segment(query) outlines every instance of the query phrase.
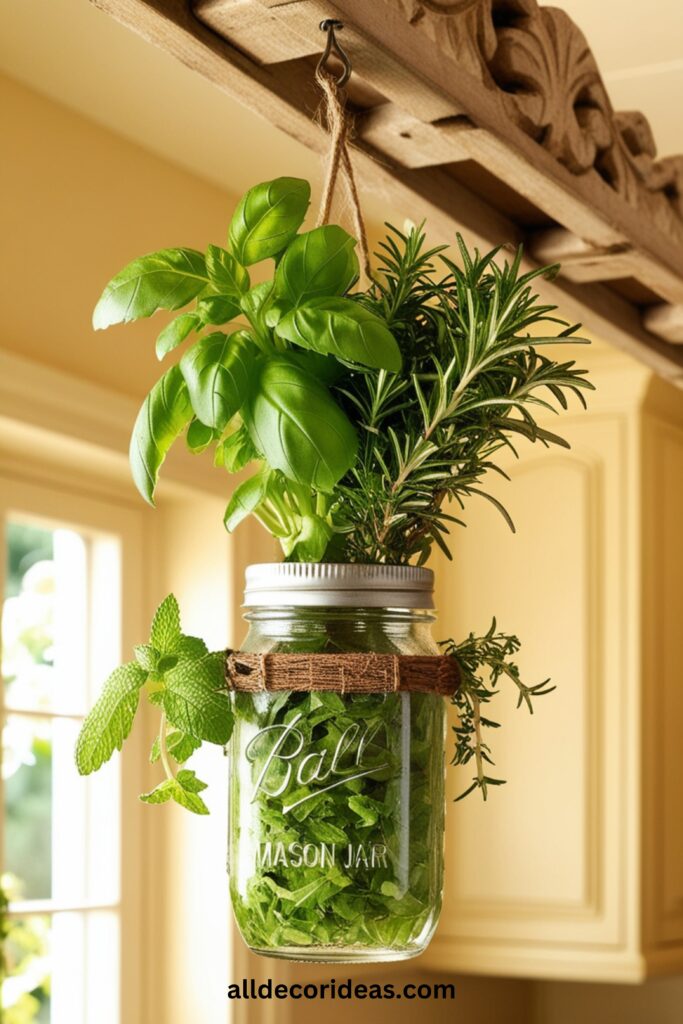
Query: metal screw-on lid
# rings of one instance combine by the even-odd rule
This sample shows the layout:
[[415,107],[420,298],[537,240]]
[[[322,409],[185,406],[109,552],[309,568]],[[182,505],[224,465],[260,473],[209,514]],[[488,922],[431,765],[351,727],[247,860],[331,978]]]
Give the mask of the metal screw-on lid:
[[261,563],[246,568],[245,606],[249,607],[264,606],[299,606],[412,608],[433,609],[433,571],[417,567],[374,564],[320,563]]

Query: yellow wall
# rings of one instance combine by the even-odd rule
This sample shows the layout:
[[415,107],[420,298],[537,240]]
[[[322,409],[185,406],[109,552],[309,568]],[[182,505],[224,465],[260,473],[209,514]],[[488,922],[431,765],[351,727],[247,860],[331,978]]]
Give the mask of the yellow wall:
[[[2,113],[3,158],[0,162],[0,192],[2,196],[3,312],[0,321],[0,348],[139,399],[159,374],[152,343],[163,321],[143,322],[94,335],[90,325],[91,310],[106,280],[132,257],[167,245],[182,244],[199,247],[223,240],[234,197],[9,80],[0,78],[0,109]],[[683,1002],[683,980],[654,981],[637,990],[622,986],[575,985],[461,977],[455,1007],[419,1006],[424,1021],[455,1019],[459,1010],[474,1024],[566,1024],[580,1018],[586,1024],[618,1021],[623,1024],[673,1024]],[[359,1021],[385,1019],[373,1008],[355,1002],[352,1009]],[[314,1020],[315,1008],[301,1006],[301,1021]],[[340,1006],[327,1017],[341,1020]],[[418,977],[419,963],[405,970]]]
[[2,197],[3,313],[0,325],[0,347],[135,397],[142,396],[160,373],[154,353],[154,338],[165,322],[159,317],[94,334],[90,321],[92,310],[106,282],[133,257],[168,246],[185,245],[203,249],[208,242],[223,242],[234,197],[6,78],[0,76],[0,105],[3,143],[0,164],[0,193]]

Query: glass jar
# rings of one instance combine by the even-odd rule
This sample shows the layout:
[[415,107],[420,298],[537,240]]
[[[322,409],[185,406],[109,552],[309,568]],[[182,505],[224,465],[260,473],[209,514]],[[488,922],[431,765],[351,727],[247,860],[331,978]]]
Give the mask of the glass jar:
[[[257,954],[297,960],[343,962],[400,960],[420,954],[430,941],[440,913],[443,869],[445,712],[443,696],[426,693],[233,692],[237,720],[230,745],[229,867],[231,896],[236,920],[245,942]],[[250,566],[245,597],[250,627],[241,650],[253,653],[323,653],[346,652],[416,655],[440,654],[431,636],[433,574],[429,570],[406,567],[351,565],[278,564]]]

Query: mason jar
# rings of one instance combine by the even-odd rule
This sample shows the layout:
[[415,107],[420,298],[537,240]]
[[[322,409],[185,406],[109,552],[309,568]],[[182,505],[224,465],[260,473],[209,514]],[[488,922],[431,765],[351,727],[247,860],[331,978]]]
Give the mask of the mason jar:
[[[245,943],[257,954],[295,960],[345,962],[402,960],[420,954],[428,945],[440,914],[443,873],[445,708],[443,696],[428,692],[341,693],[313,689],[309,691],[233,692],[236,718],[230,749],[229,873],[231,897],[236,920]],[[251,566],[247,569],[245,599],[249,629],[240,651],[257,654],[287,653],[439,655],[431,634],[433,573],[423,568],[375,565],[280,563]]]

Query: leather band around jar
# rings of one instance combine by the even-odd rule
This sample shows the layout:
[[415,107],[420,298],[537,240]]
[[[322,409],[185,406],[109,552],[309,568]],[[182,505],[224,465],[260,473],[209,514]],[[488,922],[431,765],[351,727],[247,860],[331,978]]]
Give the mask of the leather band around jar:
[[448,696],[455,693],[459,684],[459,669],[455,660],[448,656],[423,656],[359,653],[312,654],[300,653],[276,653],[256,654],[228,650],[226,654],[226,680],[229,688],[242,692],[283,691],[334,691],[342,694],[353,693],[387,693],[404,691]]

